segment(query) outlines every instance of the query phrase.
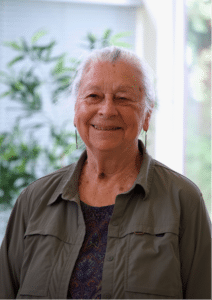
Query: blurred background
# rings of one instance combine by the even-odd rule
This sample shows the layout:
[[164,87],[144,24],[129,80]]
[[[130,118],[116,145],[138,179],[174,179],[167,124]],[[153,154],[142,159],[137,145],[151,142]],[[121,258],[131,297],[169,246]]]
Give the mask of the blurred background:
[[78,64],[91,50],[112,45],[116,45],[132,50],[150,66],[156,93],[156,104],[148,137],[147,151],[156,159],[195,182],[201,190],[211,217],[211,42],[211,1],[205,0],[80,0],[0,0],[0,243],[1,243],[12,207],[23,188],[38,178],[75,161],[80,155],[84,147],[82,142],[80,149],[76,150],[73,125],[74,109],[73,101],[70,97],[70,84],[74,79]]

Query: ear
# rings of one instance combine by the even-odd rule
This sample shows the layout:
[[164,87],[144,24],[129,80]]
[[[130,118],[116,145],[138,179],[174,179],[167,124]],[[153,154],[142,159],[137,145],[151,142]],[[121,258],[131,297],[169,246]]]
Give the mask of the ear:
[[148,131],[149,127],[150,120],[152,112],[152,110],[151,110],[147,112],[146,115],[143,126],[143,130],[146,131]]

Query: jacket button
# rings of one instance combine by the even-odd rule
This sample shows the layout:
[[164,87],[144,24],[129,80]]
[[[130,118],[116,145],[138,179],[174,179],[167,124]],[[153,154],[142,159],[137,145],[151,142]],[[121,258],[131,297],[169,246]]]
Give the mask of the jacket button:
[[107,260],[110,261],[111,261],[115,258],[112,256],[108,256]]
[[110,299],[111,298],[111,294],[107,293],[103,295],[102,299]]

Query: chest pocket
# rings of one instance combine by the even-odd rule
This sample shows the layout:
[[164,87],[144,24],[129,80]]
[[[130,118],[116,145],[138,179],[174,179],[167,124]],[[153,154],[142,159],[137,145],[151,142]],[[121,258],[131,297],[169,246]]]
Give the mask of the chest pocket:
[[40,230],[32,230],[28,229],[24,237],[24,246],[25,244],[24,257],[21,273],[21,287],[18,294],[18,298],[47,298],[48,294],[48,290],[49,282],[54,267],[59,255],[61,247],[63,246],[63,242],[56,236],[44,233]]
[[181,292],[182,288],[181,288],[180,265],[178,243],[178,236],[175,232],[155,230],[155,228],[153,233],[151,230],[140,230],[132,232],[128,235],[127,250],[128,255],[126,265],[126,275],[125,298],[134,299],[163,299],[182,298]]

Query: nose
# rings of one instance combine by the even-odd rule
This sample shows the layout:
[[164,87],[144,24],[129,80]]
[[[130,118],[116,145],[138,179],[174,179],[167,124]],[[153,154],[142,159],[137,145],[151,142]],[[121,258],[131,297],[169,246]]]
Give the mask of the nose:
[[114,116],[117,116],[118,114],[117,108],[115,102],[114,104],[113,95],[109,94],[111,95],[105,95],[105,97],[101,103],[100,106],[98,113],[102,116],[108,118],[110,118]]

